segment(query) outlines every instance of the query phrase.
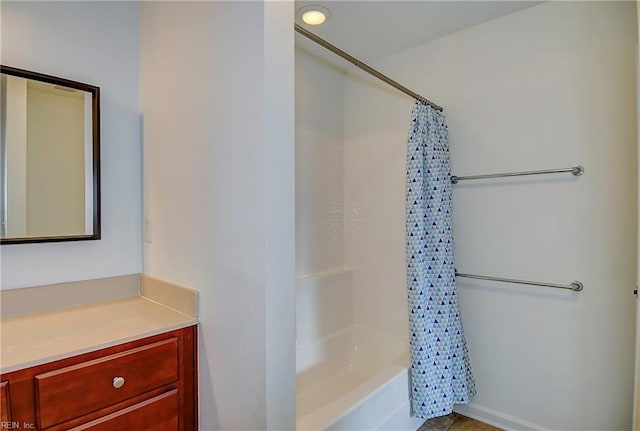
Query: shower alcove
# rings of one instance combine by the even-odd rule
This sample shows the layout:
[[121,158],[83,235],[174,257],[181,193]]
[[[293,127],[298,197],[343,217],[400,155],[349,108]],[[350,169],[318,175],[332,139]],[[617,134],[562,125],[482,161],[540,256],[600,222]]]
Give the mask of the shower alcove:
[[[504,429],[629,429],[632,417],[634,308],[626,286],[635,286],[635,202],[636,164],[635,71],[636,15],[634,2],[319,2],[331,10],[331,20],[311,31],[444,108],[448,123],[452,170],[458,175],[543,169],[584,163],[588,173],[580,177],[564,176],[458,184],[453,189],[454,262],[465,272],[535,280],[584,282],[584,292],[500,284],[484,280],[457,279],[458,298],[479,394],[468,405],[456,407],[458,412]],[[296,127],[297,429],[374,430],[416,430],[423,421],[410,416],[407,368],[409,363],[405,247],[405,198],[406,138],[414,99],[356,69],[352,65],[297,34],[295,54]],[[296,2],[297,9],[309,2]]]

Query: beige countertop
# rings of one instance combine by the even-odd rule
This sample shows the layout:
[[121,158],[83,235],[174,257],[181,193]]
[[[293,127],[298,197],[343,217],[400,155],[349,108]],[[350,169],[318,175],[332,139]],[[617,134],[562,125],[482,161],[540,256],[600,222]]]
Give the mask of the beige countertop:
[[143,296],[134,296],[125,298],[55,310],[4,318],[0,322],[1,345],[0,372],[5,373],[65,358],[134,340],[198,324],[198,318],[177,311]]

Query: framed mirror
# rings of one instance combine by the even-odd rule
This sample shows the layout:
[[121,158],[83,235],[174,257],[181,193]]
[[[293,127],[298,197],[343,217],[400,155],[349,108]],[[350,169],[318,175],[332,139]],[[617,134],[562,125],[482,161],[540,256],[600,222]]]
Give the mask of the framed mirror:
[[89,240],[100,240],[100,92],[98,87],[65,79],[6,66],[0,66],[0,244],[8,244]]

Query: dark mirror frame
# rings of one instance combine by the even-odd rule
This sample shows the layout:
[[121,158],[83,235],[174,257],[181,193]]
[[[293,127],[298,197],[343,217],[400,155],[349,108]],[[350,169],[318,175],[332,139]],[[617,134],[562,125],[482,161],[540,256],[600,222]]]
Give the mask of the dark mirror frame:
[[93,234],[89,235],[54,236],[14,238],[0,238],[0,245],[13,244],[36,243],[93,240],[99,240],[101,237],[101,210],[100,187],[100,89],[99,87],[62,78],[12,67],[0,65],[0,73],[72,88],[91,93],[92,97],[92,101],[93,173]]

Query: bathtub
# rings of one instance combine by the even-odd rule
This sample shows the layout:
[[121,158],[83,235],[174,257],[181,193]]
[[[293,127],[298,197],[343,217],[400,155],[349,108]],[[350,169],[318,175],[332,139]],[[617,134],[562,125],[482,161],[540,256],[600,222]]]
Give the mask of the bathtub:
[[406,342],[377,331],[355,325],[336,332],[317,340],[306,342],[297,346],[297,430],[392,430],[415,431],[425,421],[409,416],[408,352]]

